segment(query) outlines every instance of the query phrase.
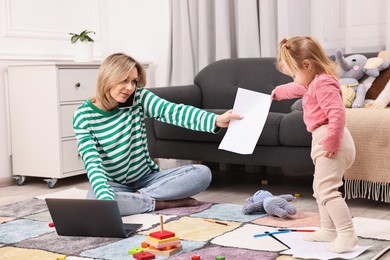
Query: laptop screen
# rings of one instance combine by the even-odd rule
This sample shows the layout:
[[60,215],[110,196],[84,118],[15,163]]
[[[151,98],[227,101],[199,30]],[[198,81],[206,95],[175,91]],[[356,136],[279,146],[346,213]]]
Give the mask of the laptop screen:
[[126,231],[122,221],[117,202],[112,200],[70,199],[46,198],[46,202],[55,227],[58,235],[69,236],[80,236],[103,237],[118,237],[123,238],[135,232],[143,225],[141,224],[126,224],[126,229],[131,229]]

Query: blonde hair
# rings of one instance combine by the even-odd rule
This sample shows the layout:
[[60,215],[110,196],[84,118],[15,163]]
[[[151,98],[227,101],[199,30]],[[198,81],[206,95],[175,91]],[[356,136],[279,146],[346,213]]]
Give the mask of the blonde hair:
[[105,59],[101,65],[99,70],[97,82],[96,96],[90,100],[93,102],[99,101],[103,108],[108,109],[113,107],[116,103],[116,102],[110,93],[110,89],[116,86],[126,79],[129,75],[129,72],[135,67],[138,73],[138,87],[144,87],[146,84],[146,76],[144,66],[131,57],[125,54],[121,53],[112,54]]
[[279,43],[278,51],[276,61],[276,66],[279,71],[285,73],[283,66],[285,66],[291,71],[295,71],[299,70],[303,68],[303,61],[308,60],[312,63],[317,72],[324,72],[337,78],[338,77],[337,68],[337,64],[331,60],[328,57],[318,41],[312,37],[306,36],[295,36],[286,38]]

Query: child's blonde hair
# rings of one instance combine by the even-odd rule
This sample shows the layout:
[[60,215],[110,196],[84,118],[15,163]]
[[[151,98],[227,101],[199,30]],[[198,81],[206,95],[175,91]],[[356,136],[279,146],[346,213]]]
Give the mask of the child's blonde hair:
[[116,102],[110,93],[110,89],[124,81],[128,77],[131,70],[135,67],[138,73],[138,87],[142,87],[146,85],[146,77],[144,68],[141,64],[131,57],[125,54],[121,53],[115,53],[107,57],[103,62],[100,67],[98,75],[97,84],[96,97],[91,99],[94,103],[97,99],[104,108],[108,109],[112,107]]
[[337,68],[337,64],[331,60],[328,57],[318,41],[312,37],[306,36],[295,36],[286,38],[279,43],[278,51],[276,61],[276,66],[278,70],[285,73],[287,71],[282,67],[287,65],[287,69],[294,71],[299,70],[303,68],[303,61],[307,60],[311,61],[315,69],[319,72],[324,72],[337,78],[338,77]]

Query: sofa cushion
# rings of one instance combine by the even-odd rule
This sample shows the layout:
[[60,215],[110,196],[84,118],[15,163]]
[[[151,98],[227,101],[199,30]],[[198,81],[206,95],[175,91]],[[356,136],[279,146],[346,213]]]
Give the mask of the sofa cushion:
[[[170,140],[175,140],[197,142],[221,142],[226,132],[226,129],[222,129],[216,134],[201,132],[193,131],[164,123],[158,121],[154,121],[155,132],[157,139]],[[265,145],[274,146],[280,145],[279,138],[279,129],[280,123],[284,114],[282,113],[276,113],[270,112],[268,116],[262,133],[258,141],[257,145]],[[220,114],[227,110],[220,110],[212,109],[208,110],[208,111]]]
[[[219,60],[208,65],[199,72],[194,79],[194,83],[200,87],[202,96],[202,107],[216,109],[223,108],[227,109],[233,107],[238,88],[242,88],[266,94],[270,94],[276,85],[284,84],[292,81],[292,78],[279,72],[275,66],[275,58],[268,57],[262,58],[233,58]],[[270,112],[277,112],[286,113],[290,111],[290,108],[295,99],[272,102]]]
[[295,111],[285,115],[282,119],[280,125],[280,131],[279,133],[280,137],[280,141],[282,145],[291,146],[311,146],[311,142],[312,136],[307,130],[303,120],[303,111]]

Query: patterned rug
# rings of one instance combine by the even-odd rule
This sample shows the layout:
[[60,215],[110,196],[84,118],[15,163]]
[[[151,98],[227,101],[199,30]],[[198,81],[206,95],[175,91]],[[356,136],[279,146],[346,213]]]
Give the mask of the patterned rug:
[[[279,227],[291,228],[308,227],[317,227],[319,223],[319,218],[317,213],[304,212],[300,211],[294,217],[283,219],[266,215],[245,215],[241,213],[241,205],[227,204],[217,204],[202,202],[198,207],[178,208],[157,211],[152,214],[142,214],[124,217],[123,222],[132,222],[143,223],[142,229],[132,237],[124,239],[112,238],[72,237],[58,236],[54,228],[49,226],[51,218],[44,200],[40,199],[32,199],[0,207],[0,259],[35,260],[57,259],[58,255],[65,255],[67,260],[98,259],[122,260],[134,258],[128,254],[129,249],[139,247],[149,233],[159,230],[159,223],[160,215],[164,215],[164,229],[174,232],[180,239],[182,246],[182,250],[169,258],[173,260],[186,260],[197,254],[203,260],[214,260],[217,255],[224,255],[228,260],[289,259],[297,259],[287,255],[281,255],[282,252],[288,249],[283,243],[269,236],[258,239],[253,237],[254,234],[269,231],[274,231]],[[370,248],[354,259],[366,260],[372,258],[389,246],[390,242],[389,232],[390,228],[390,221],[359,218],[355,223],[359,238],[359,245],[370,245]],[[204,219],[211,219],[221,221],[229,225],[208,222]],[[378,226],[382,227],[374,231],[366,226]],[[157,256],[156,259],[167,259],[169,257]]]

